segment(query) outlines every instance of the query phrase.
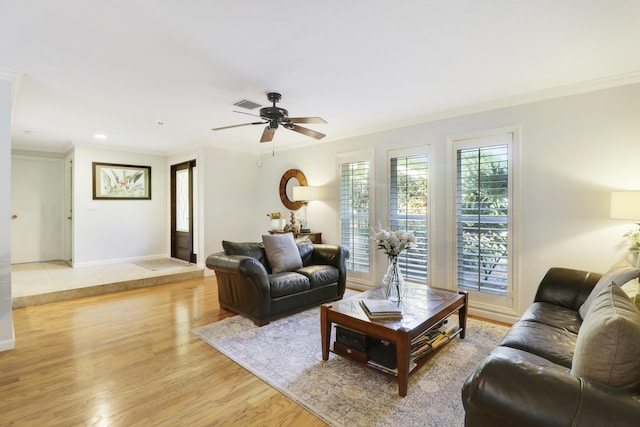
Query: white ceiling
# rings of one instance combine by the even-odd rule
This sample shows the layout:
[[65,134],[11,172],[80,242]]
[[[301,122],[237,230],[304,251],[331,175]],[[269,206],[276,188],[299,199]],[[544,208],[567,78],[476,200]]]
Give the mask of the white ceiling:
[[[95,144],[94,133],[108,134],[104,145],[163,153],[204,145],[246,151],[271,150],[271,144],[259,144],[263,126],[251,126],[214,132],[210,128],[255,121],[253,117],[233,112],[235,102],[244,98],[267,105],[266,92],[279,91],[284,96],[279,106],[288,109],[290,116],[322,116],[329,124],[304,125],[328,135],[324,141],[360,134],[422,120],[477,105],[591,81],[637,78],[640,73],[640,0],[402,0],[398,1],[358,0],[292,1],[224,0],[3,0],[0,4],[0,68],[22,72],[13,122],[13,147],[64,151],[74,144]],[[275,147],[315,143],[312,139],[281,128],[274,138]]]

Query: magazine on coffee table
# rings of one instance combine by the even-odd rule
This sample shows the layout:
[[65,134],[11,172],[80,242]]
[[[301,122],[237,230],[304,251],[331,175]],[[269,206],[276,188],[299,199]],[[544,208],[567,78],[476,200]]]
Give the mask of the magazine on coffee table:
[[388,319],[396,319],[402,317],[402,312],[398,305],[386,299],[360,299],[360,305],[371,320]]

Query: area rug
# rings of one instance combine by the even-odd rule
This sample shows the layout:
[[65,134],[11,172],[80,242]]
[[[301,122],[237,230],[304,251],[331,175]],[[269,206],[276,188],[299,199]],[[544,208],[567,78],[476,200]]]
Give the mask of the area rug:
[[190,265],[188,262],[174,259],[170,258],[160,258],[158,259],[154,259],[142,260],[134,262],[133,264],[144,268],[152,271],[156,271],[170,269],[182,268],[187,267]]
[[461,400],[461,388],[465,379],[473,369],[496,345],[506,332],[506,327],[468,318],[466,339],[456,338],[431,360],[410,377],[407,397],[398,396],[397,381],[334,354],[326,361],[322,361],[319,308],[314,308],[273,322],[262,327],[255,326],[253,322],[241,316],[235,316],[195,329],[191,332],[332,426],[463,426],[464,412]]

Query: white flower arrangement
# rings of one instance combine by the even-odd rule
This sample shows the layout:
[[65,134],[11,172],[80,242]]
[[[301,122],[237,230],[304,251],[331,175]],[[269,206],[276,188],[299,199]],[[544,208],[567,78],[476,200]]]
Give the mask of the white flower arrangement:
[[397,256],[404,250],[412,248],[416,246],[416,238],[413,232],[404,230],[388,230],[380,227],[373,227],[373,233],[371,238],[375,241],[378,248],[383,250],[388,256]]

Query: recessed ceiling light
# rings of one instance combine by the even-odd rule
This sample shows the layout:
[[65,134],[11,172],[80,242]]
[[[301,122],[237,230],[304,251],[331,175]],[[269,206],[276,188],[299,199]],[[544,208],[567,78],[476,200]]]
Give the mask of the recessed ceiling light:
[[107,135],[105,134],[101,134],[97,133],[99,134],[94,134],[94,138],[100,140],[105,140],[107,139]]

